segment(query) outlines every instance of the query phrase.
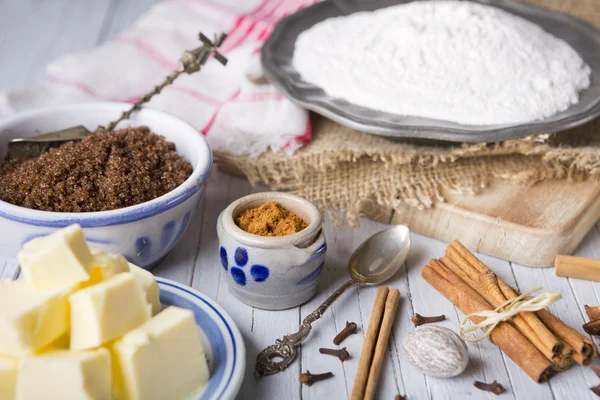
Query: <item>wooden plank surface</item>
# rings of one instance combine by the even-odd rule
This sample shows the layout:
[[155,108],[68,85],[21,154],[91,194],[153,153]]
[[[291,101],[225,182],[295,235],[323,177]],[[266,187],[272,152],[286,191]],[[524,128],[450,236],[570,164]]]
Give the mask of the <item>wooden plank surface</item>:
[[[325,270],[317,297],[301,307],[281,312],[256,310],[242,304],[230,296],[218,261],[215,222],[220,211],[236,198],[265,188],[253,188],[242,179],[214,170],[207,184],[206,197],[190,227],[178,245],[154,272],[159,275],[190,285],[219,302],[232,316],[242,332],[248,352],[247,372],[239,399],[349,399],[364,334],[377,288],[353,289],[341,298],[315,327],[295,364],[282,374],[256,380],[252,375],[256,353],[284,334],[295,331],[302,317],[308,314],[346,279],[346,262],[356,246],[372,234],[384,228],[386,224],[364,220],[358,229],[337,229],[326,220],[325,227],[329,248]],[[413,234],[414,245],[404,267],[388,284],[401,290],[402,297],[379,387],[379,398],[391,399],[398,393],[407,394],[409,399],[496,399],[493,395],[478,391],[471,386],[474,380],[499,380],[509,391],[500,398],[513,399],[595,399],[589,388],[600,382],[588,368],[574,367],[543,385],[535,384],[493,345],[487,342],[469,346],[470,362],[466,372],[455,379],[438,379],[426,377],[409,364],[403,354],[402,340],[411,329],[410,318],[414,312],[430,315],[444,313],[449,319],[441,324],[457,331],[458,321],[462,316],[450,303],[420,278],[420,269],[430,258],[441,255],[445,246],[444,242]],[[42,2],[31,0],[0,0],[0,90],[29,87],[43,79],[43,66],[54,57],[68,51],[77,51],[89,48],[115,35],[152,4],[155,0],[100,0],[93,2],[82,0],[55,0]],[[562,292],[564,299],[554,307],[559,315],[578,329],[584,320],[582,306],[600,304],[600,284],[556,277],[550,269],[534,269],[482,255],[482,260],[492,267],[503,279],[523,290],[540,285]],[[361,332],[343,342],[354,357],[342,364],[334,358],[318,355],[318,347],[332,347],[331,339],[344,325],[347,320],[357,321]],[[597,224],[576,251],[578,255],[600,258],[600,230]],[[316,372],[332,371],[336,378],[308,387],[299,385],[298,374],[307,369]],[[13,279],[19,275],[16,260],[0,257],[0,279]]]

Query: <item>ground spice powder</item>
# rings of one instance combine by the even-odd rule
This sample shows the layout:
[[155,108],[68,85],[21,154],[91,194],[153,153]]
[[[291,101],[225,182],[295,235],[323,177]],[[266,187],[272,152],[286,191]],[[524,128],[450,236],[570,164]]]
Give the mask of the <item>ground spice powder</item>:
[[234,220],[240,228],[249,233],[262,236],[285,236],[299,232],[307,227],[307,224],[297,215],[287,210],[280,204],[276,202],[269,202],[258,207],[246,210]]
[[38,157],[14,160],[0,163],[0,199],[16,205],[39,210],[61,212],[88,212],[112,210],[142,203],[151,200],[167,193],[182,184],[192,174],[192,166],[176,152],[175,145],[163,137],[150,132],[147,127],[138,127],[109,132],[101,128],[95,133],[78,142],[70,142],[50,150]]

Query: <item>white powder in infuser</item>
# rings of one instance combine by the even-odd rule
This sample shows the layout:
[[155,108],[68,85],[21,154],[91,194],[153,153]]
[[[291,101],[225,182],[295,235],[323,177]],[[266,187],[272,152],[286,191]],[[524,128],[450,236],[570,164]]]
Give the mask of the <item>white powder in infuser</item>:
[[361,106],[397,114],[434,118],[469,125],[515,124],[542,119],[564,110],[580,101],[578,92],[590,86],[590,68],[566,42],[549,34],[535,24],[496,8],[465,1],[418,1],[369,12],[362,12],[322,21],[301,34],[296,41],[292,64],[305,80],[322,88],[330,95]]

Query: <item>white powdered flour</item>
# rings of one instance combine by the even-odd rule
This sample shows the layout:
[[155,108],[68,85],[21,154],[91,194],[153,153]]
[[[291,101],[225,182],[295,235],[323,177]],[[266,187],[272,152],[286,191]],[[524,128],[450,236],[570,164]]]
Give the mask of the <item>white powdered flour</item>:
[[303,79],[324,89],[328,94],[361,106],[397,114],[434,118],[469,125],[516,124],[542,119],[564,110],[579,100],[578,92],[590,86],[590,69],[576,52],[565,42],[549,34],[535,24],[496,8],[465,1],[420,1],[368,12],[324,20],[301,34],[295,45],[293,64]]

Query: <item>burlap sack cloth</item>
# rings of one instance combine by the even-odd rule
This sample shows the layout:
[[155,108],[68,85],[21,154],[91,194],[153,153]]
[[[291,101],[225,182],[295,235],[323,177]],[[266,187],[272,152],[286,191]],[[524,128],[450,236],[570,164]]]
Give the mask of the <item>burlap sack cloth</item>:
[[[530,184],[549,179],[597,179],[600,174],[600,119],[574,129],[551,135],[542,133],[528,138],[489,144],[467,144],[450,146],[421,146],[391,141],[347,128],[325,118],[313,114],[313,141],[292,156],[279,152],[268,152],[257,158],[233,156],[225,153],[215,154],[217,161],[241,171],[253,184],[263,183],[276,190],[289,190],[307,198],[325,209],[333,210],[338,222],[355,224],[361,214],[375,202],[384,209],[395,209],[402,201],[418,208],[427,208],[442,200],[441,187],[462,194],[476,194],[482,192],[492,178],[512,179]],[[533,4],[576,16],[600,27],[600,0],[531,0]]]

